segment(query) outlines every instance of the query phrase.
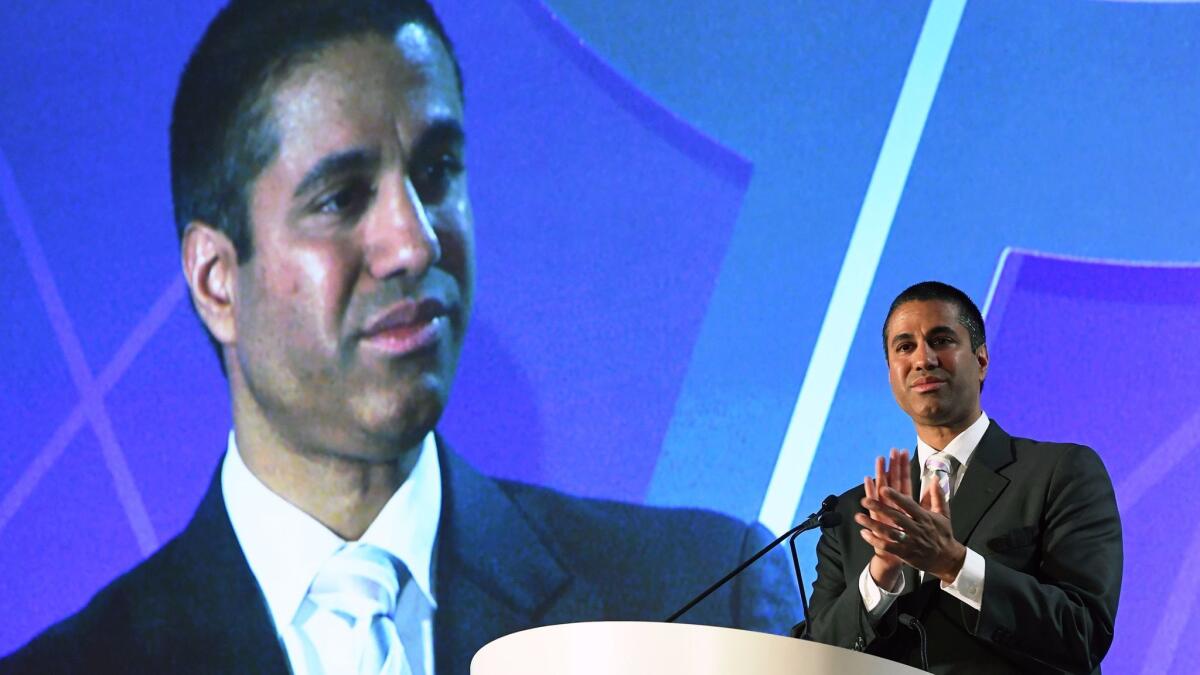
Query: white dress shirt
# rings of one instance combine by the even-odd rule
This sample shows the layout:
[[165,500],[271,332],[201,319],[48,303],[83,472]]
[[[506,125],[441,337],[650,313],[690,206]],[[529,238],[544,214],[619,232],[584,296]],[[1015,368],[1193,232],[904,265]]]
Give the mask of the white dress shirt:
[[[309,635],[330,636],[323,644],[349,644],[350,629],[306,598],[311,583],[321,566],[347,542],[306,513],[270,490],[247,468],[238,451],[235,435],[231,430],[221,476],[223,494],[233,530],[265,598],[271,617],[293,672],[299,675],[325,675],[324,660],[315,650]],[[440,517],[441,499],[440,467],[433,433],[427,435],[412,473],[393,495],[359,541],[382,548],[404,564],[411,576],[402,588],[394,619],[414,675],[433,675],[433,615],[437,605],[432,586],[434,544]],[[334,633],[345,632],[344,639]]]
[[[976,610],[981,610],[984,584],[985,561],[981,555],[967,546],[963,567],[951,584],[941,583],[940,588]],[[953,501],[972,455],[990,424],[989,416],[981,412],[980,417],[942,449],[939,453],[950,458],[955,469],[951,482],[951,512]],[[900,578],[899,587],[893,591],[880,588],[871,576],[869,562],[859,577],[859,588],[869,619],[876,620],[883,616],[897,597],[906,591],[904,577]],[[935,483],[937,478],[924,468],[928,458],[939,452],[918,438],[917,445],[917,456],[921,469],[921,493],[929,483]],[[925,575],[921,572],[922,581]]]

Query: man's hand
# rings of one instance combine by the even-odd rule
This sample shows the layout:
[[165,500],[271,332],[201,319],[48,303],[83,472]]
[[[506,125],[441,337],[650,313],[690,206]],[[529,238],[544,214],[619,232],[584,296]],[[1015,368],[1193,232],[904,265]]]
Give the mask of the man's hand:
[[[875,478],[864,477],[866,496],[861,504],[870,511],[869,517],[859,514],[854,518],[863,528],[868,528],[868,523],[876,523],[895,531],[900,526],[883,513],[868,505],[868,501],[879,504],[879,491],[884,488],[889,488],[912,498],[912,485],[908,450],[899,450],[892,448],[886,467],[884,457],[876,458]],[[862,536],[875,548],[875,553],[870,562],[870,573],[872,578],[879,587],[890,591],[896,589],[899,582],[904,560],[883,549],[868,538],[869,529],[863,529]]]
[[921,504],[914,501],[911,496],[889,487],[880,489],[876,499],[865,498],[862,505],[873,513],[871,519],[860,515],[855,520],[864,527],[863,536],[876,550],[876,557],[885,554],[893,556],[915,568],[937,577],[945,584],[951,584],[960,573],[966,554],[966,547],[954,539],[945,497],[935,483],[922,496]]

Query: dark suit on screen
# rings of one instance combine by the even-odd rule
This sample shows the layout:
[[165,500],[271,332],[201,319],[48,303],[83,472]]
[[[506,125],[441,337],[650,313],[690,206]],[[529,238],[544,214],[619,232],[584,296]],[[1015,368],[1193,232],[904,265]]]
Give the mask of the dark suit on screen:
[[[567,496],[551,490],[482,476],[439,441],[443,484],[443,511],[438,535],[434,582],[438,603],[434,631],[436,673],[466,675],[474,651],[497,637],[533,626],[598,619],[660,620],[768,540],[766,529],[700,510],[655,508]],[[225,508],[218,473],[187,529],[146,561],[102,590],[81,612],[48,630],[0,665],[0,672],[221,672],[288,673],[288,666],[265,602],[236,539]],[[782,633],[796,616],[794,583],[783,559],[765,560],[687,614],[685,621]]]
[[[1010,436],[993,420],[977,447],[949,506],[954,537],[983,556],[986,566],[981,612],[939,589],[939,581],[931,576],[921,585],[915,570],[905,568],[905,593],[895,601],[875,627],[869,622],[857,584],[874,551],[862,538],[852,516],[861,511],[862,486],[843,494],[838,505],[843,524],[824,533],[818,546],[818,575],[812,596],[813,639],[875,654],[915,666],[919,665],[916,633],[896,623],[900,612],[917,617],[927,629],[930,667],[934,673],[991,673],[1096,672],[1112,640],[1122,572],[1121,528],[1112,484],[1096,452],[1080,445],[1038,442]],[[918,468],[914,462],[914,486],[920,486]]]

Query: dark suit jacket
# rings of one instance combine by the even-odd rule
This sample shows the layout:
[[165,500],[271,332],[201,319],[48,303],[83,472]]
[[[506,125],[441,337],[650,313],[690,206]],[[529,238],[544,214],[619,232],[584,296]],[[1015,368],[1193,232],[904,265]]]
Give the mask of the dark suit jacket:
[[[905,569],[905,590],[876,627],[868,623],[857,581],[873,554],[853,520],[865,491],[860,486],[844,494],[838,502],[843,524],[824,533],[818,545],[818,576],[811,601],[814,640],[864,651],[919,666],[916,633],[896,624],[900,612],[917,617],[927,629],[930,667],[934,673],[988,673],[1099,672],[1099,665],[1112,641],[1122,570],[1121,529],[1114,493],[1106,470],[1094,450],[1080,445],[1045,443],[1010,436],[993,420],[977,447],[950,506],[954,537],[985,558],[985,577],[981,611],[976,611],[941,589],[935,577],[921,585],[914,570]],[[918,467],[914,467],[914,485],[920,485]]]
[[[661,620],[769,540],[764,528],[700,510],[655,508],[573,497],[542,488],[484,477],[440,443],[443,478],[443,511],[438,535],[434,583],[439,606],[435,616],[435,663],[438,674],[467,674],[474,651],[499,636],[534,626],[584,620]],[[263,597],[236,540],[223,501],[218,474],[186,530],[148,559],[104,589],[79,613],[54,626],[0,663],[0,673],[115,672],[223,672],[288,673],[288,665]],[[794,585],[784,557],[761,562],[683,617],[691,622],[783,633],[796,617]]]

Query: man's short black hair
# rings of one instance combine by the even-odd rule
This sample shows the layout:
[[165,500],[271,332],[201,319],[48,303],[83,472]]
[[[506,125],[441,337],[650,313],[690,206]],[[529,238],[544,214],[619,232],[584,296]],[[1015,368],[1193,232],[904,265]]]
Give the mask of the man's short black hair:
[[911,286],[899,294],[891,304],[882,329],[885,360],[889,354],[887,340],[888,325],[892,316],[901,305],[915,301],[940,301],[952,303],[957,307],[957,320],[968,332],[972,353],[987,342],[982,313],[966,293],[950,285],[936,281],[924,281]]
[[[280,139],[270,116],[273,89],[297,67],[307,62],[331,43],[350,36],[379,35],[391,41],[402,26],[413,23],[429,28],[442,41],[454,65],[458,88],[462,95],[462,75],[452,44],[427,0],[233,0],[212,20],[182,72],[173,107],[170,129],[170,163],[175,222],[180,241],[190,222],[206,222],[229,237],[242,264],[253,255],[249,206],[253,182],[279,152]],[[219,356],[221,347],[209,334]]]
[[270,91],[296,67],[334,41],[354,35],[375,34],[391,40],[402,26],[413,22],[429,28],[442,40],[453,62],[461,94],[462,79],[452,45],[435,13],[425,0],[232,0],[213,20],[193,52],[181,76],[173,108],[170,131],[171,175],[175,222],[180,238],[190,222],[202,220],[228,235],[243,261],[252,255],[248,206],[251,184],[276,155],[280,141],[270,119]]

